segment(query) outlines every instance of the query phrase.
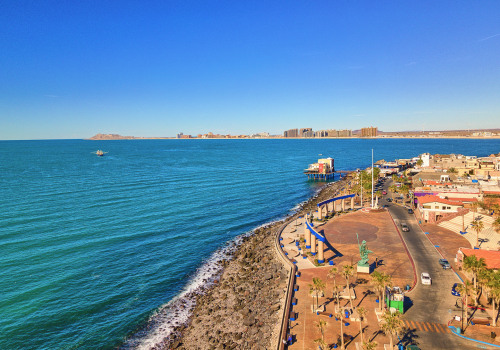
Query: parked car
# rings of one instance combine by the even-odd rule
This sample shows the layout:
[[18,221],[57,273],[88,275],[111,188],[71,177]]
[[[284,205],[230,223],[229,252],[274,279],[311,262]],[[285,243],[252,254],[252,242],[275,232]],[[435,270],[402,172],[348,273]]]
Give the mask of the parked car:
[[390,202],[394,201],[390,198],[385,199],[388,201],[386,202]]
[[450,266],[449,262],[445,259],[439,259],[439,263],[442,267],[444,269],[449,269],[450,267]]
[[409,232],[410,230],[406,223],[402,222],[404,223],[401,223],[401,227],[403,232]]
[[432,282],[431,278],[429,274],[425,272],[421,273],[421,283],[424,285],[431,285],[432,283]]
[[451,294],[455,296],[460,296],[460,294],[457,290],[458,283],[454,283],[454,285],[453,285],[451,290]]
[[413,212],[414,214],[413,209],[409,208],[408,211],[409,214],[413,214]]
[[385,190],[381,193],[384,195],[388,194],[387,193]]

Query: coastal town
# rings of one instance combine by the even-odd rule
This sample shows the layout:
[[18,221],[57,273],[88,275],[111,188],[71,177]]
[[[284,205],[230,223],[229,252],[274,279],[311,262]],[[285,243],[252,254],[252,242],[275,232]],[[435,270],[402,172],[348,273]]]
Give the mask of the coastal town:
[[[158,348],[259,349],[462,349],[476,348],[491,349],[500,347],[500,330],[497,325],[500,296],[500,153],[481,158],[471,155],[425,153],[410,159],[380,160],[367,169],[341,173],[340,181],[326,182],[321,191],[285,220],[260,229],[244,240],[233,260],[226,262],[224,273],[207,293],[199,296],[190,323],[182,326]],[[310,174],[331,174],[334,170],[333,158],[323,158],[303,170],[311,181],[321,181],[328,178]],[[229,321],[221,326],[216,320]]]
[[412,131],[400,131],[386,132],[382,131],[377,127],[370,126],[361,128],[356,130],[346,129],[337,130],[333,129],[313,130],[313,128],[298,128],[286,130],[281,134],[274,134],[267,132],[262,132],[250,134],[240,134],[236,135],[225,133],[225,134],[209,132],[195,135],[180,133],[173,137],[149,137],[123,136],[119,134],[107,134],[99,133],[89,138],[91,140],[112,140],[135,139],[189,139],[193,140],[200,139],[312,139],[310,138],[325,139],[360,138],[496,138],[500,137],[500,129],[455,130],[450,130],[434,131],[430,130]]

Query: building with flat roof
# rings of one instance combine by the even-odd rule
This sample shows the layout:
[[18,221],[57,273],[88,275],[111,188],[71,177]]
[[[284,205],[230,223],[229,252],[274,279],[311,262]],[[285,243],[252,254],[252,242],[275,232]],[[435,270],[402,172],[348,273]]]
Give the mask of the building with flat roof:
[[365,128],[361,128],[361,137],[377,137],[378,133],[378,128],[376,127],[367,127]]

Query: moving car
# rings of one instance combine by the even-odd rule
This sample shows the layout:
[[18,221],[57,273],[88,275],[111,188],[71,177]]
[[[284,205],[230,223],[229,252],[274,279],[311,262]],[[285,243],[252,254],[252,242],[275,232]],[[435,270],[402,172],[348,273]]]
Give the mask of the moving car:
[[432,281],[430,275],[428,273],[424,272],[422,273],[421,274],[421,283],[424,285],[431,285]]
[[387,193],[385,190],[381,193],[384,195],[388,194]]
[[394,201],[390,198],[385,199],[388,201],[386,202],[390,202]]
[[451,294],[455,296],[460,296],[460,294],[457,290],[458,283],[454,283],[454,285],[453,285],[451,290]]
[[408,211],[409,214],[413,214],[413,209],[409,208]]
[[449,269],[450,267],[450,266],[449,262],[445,259],[439,259],[439,263],[442,267],[444,269]]
[[403,232],[409,232],[410,230],[406,223],[402,222],[404,223],[401,223],[401,227]]

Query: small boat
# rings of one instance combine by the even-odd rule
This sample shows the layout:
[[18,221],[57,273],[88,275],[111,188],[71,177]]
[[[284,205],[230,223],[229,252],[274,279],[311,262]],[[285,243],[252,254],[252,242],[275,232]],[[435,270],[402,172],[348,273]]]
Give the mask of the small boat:
[[101,150],[97,150],[96,152],[92,152],[94,153],[98,156],[102,156],[107,153],[109,152],[105,152]]

